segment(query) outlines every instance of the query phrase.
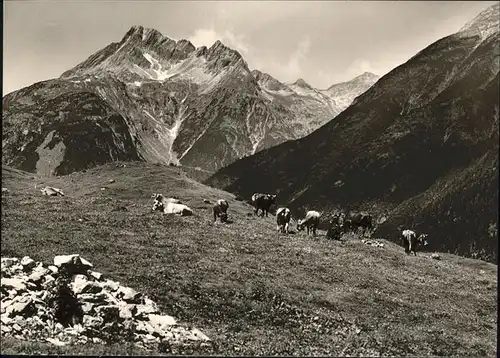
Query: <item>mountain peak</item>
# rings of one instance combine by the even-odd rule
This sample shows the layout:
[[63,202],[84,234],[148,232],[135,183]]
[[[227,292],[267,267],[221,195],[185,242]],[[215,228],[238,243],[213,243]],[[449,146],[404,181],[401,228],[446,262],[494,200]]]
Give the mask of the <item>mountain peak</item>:
[[350,81],[375,81],[379,79],[381,77],[371,72],[365,72],[360,75],[357,76]]
[[237,51],[225,45],[219,40],[217,40],[208,50],[208,52],[215,55],[218,54],[218,55],[225,54],[229,54],[242,58],[241,54]]
[[251,73],[255,78],[257,81],[264,80],[268,80],[279,81],[267,73],[261,71],[256,69],[255,69],[251,71]]
[[124,42],[133,37],[137,38],[144,42],[155,42],[160,41],[166,39],[158,30],[151,28],[146,28],[140,25],[133,25],[125,35],[121,41]]
[[488,37],[490,35],[495,32],[498,32],[499,24],[500,6],[500,2],[489,7],[481,12],[473,19],[462,27],[459,31],[459,33],[463,33],[469,35],[479,35],[484,38]]
[[356,77],[365,77],[370,78],[379,77],[379,76],[371,72],[365,72],[360,75]]
[[365,72],[360,75],[357,76],[350,80],[343,82],[331,85],[326,91],[330,91],[328,92],[339,90],[337,89],[342,89],[342,91],[345,86],[356,86],[360,85],[364,86],[367,84],[371,85],[377,81],[381,77],[377,75],[370,72]]
[[252,75],[261,87],[268,89],[268,90],[277,91],[281,89],[284,89],[286,86],[278,80],[267,73],[255,69],[251,71]]
[[299,78],[292,84],[298,86],[302,88],[312,89],[312,85],[311,87],[304,79],[300,78]]
[[248,73],[250,72],[245,61],[241,55],[238,51],[226,46],[218,39],[206,52],[206,58],[211,62],[217,67],[225,67],[229,65],[232,67],[237,66],[235,67],[243,66]]

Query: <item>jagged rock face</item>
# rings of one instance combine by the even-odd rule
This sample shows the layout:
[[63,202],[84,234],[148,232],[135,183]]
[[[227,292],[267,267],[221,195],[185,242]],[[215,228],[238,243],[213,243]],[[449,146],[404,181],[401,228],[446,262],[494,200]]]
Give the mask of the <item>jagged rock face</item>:
[[282,144],[238,161],[216,173],[206,183],[249,197],[257,187],[268,192],[278,192],[278,200],[295,209],[313,208],[326,211],[338,207],[368,210],[377,218],[386,217],[386,221],[379,226],[376,234],[397,241],[399,225],[428,233],[430,246],[436,250],[449,251],[496,261],[498,242],[491,233],[497,231],[498,193],[499,44],[498,19],[498,5],[487,10],[488,16],[481,14],[466,29],[490,29],[490,33],[460,32],[437,41],[382,78],[335,119],[303,139]]
[[73,68],[63,73],[59,79],[41,82],[6,95],[3,99],[3,163],[28,171],[49,175],[65,174],[113,160],[142,160],[165,163],[178,163],[214,171],[239,159],[291,139],[296,139],[308,134],[347,107],[352,99],[374,83],[378,77],[368,78],[363,84],[346,88],[347,94],[340,90],[331,95],[326,91],[316,90],[301,80],[292,85],[285,85],[268,75],[255,70],[251,72],[240,54],[217,41],[210,48],[204,47],[196,48],[187,40],[174,41],[155,30],[134,25],[119,43],[112,43]]
[[23,170],[34,171],[46,175],[66,174],[75,170],[87,168],[113,160],[140,160],[125,118],[95,93],[74,87],[72,91],[67,91],[70,84],[57,80],[41,84],[37,84],[17,92],[4,100],[2,142],[3,161]]

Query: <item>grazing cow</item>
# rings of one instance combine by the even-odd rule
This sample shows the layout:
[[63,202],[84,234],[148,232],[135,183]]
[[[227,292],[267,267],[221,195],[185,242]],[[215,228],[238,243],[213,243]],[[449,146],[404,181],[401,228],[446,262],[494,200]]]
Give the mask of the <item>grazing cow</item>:
[[42,195],[55,196],[59,195],[64,196],[63,190],[52,187],[47,186],[39,190],[42,192]]
[[319,212],[315,211],[308,211],[304,219],[303,220],[299,220],[297,224],[297,231],[302,231],[306,226],[307,230],[307,231],[308,236],[311,230],[314,236],[316,236],[316,230],[319,224],[319,219],[321,215]]
[[370,214],[366,214],[357,212],[350,212],[348,216],[344,221],[343,227],[345,232],[349,232],[351,231],[355,232],[361,227],[363,230],[363,236],[367,230],[370,234],[373,228],[372,223],[372,217]]
[[179,200],[174,198],[166,198],[161,194],[153,194],[154,200],[155,198],[152,209],[154,211],[159,210],[164,212],[164,214],[175,214],[183,216],[189,216],[193,214],[192,210],[188,206],[181,204]]
[[220,200],[217,200],[213,207],[213,211],[214,221],[215,223],[217,219],[217,217],[220,217],[220,221],[223,222],[227,222],[227,216],[228,218],[227,211],[229,206],[227,201],[223,199],[218,199]]
[[277,226],[277,230],[281,232],[282,233],[286,233],[288,234],[289,225],[291,218],[291,210],[285,207],[279,207],[276,213]]
[[251,203],[254,208],[254,214],[258,216],[258,211],[261,210],[261,216],[263,217],[265,213],[266,217],[268,217],[268,213],[271,206],[276,203],[275,202],[277,195],[273,194],[266,194],[257,193],[253,194],[251,199]]
[[407,255],[413,252],[416,257],[416,251],[417,247],[421,245],[425,247],[428,245],[427,238],[428,234],[422,234],[417,237],[415,232],[407,229],[402,231],[401,238],[402,244],[404,248]]

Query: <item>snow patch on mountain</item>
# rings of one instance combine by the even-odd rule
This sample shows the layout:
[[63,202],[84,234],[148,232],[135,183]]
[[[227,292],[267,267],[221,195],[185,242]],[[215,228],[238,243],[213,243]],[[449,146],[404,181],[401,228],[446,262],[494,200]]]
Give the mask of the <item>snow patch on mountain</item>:
[[154,73],[156,74],[156,78],[152,78],[157,80],[162,81],[172,76],[168,73],[168,71],[163,70],[162,66],[159,61],[154,58],[148,53],[144,53],[143,56],[149,61],[151,65],[150,70]]
[[165,125],[165,123],[159,120],[146,110],[143,110],[148,117],[153,120],[154,124],[154,130],[158,137],[158,138],[165,147],[168,155],[168,161],[178,164],[180,159],[177,154],[173,149],[173,145],[178,136],[181,127],[186,118],[185,113],[187,108],[184,104],[186,97],[180,102],[178,113],[175,120],[173,124],[170,128]]

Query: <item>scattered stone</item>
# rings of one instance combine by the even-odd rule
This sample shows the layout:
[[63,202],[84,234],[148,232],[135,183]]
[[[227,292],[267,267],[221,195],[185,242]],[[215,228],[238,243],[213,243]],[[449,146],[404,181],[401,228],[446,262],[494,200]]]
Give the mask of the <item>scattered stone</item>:
[[163,329],[166,326],[176,325],[176,321],[173,317],[169,316],[164,316],[153,314],[149,314],[149,320],[153,326],[156,326]]
[[108,279],[108,280],[105,281],[104,286],[105,288],[110,290],[112,291],[116,291],[118,290],[120,286],[119,282],[113,281]]
[[54,265],[60,269],[64,269],[67,273],[72,274],[86,274],[88,270],[92,269],[93,265],[89,262],[81,257],[77,254],[71,255],[62,255],[54,257]]
[[1,258],[1,270],[3,271],[8,268],[18,263],[19,260],[16,258]]
[[110,179],[109,182],[109,183],[113,183],[116,181],[114,179]]
[[50,270],[53,274],[57,274],[58,273],[58,269],[57,266],[51,265],[49,267],[48,265],[48,270]]
[[98,281],[100,281],[103,275],[102,274],[102,273],[97,272],[93,271],[89,274]]
[[376,240],[374,240],[362,239],[361,242],[363,242],[365,244],[372,246],[384,248],[384,244]]
[[26,286],[22,279],[18,278],[1,278],[0,282],[2,287],[11,288],[17,291],[24,291],[26,290]]
[[44,275],[42,272],[38,272],[34,271],[28,278],[28,280],[32,282],[37,285],[39,285],[44,279]]
[[118,291],[117,296],[118,298],[122,298],[124,301],[132,303],[138,303],[140,298],[141,294],[131,288],[127,287],[120,287]]
[[9,193],[10,191],[6,188],[2,187],[2,193]]
[[50,269],[44,268],[42,263],[38,263],[36,267],[33,270],[33,272],[39,273],[43,276],[44,276],[51,273]]
[[[119,314],[120,318],[127,319],[134,317],[133,316],[133,309],[131,309],[129,305],[120,302],[119,304],[118,302]],[[135,310],[135,305],[134,308]]]
[[25,317],[33,314],[34,308],[34,304],[32,299],[28,297],[28,299],[24,301],[22,301],[16,302],[10,305],[6,308],[6,313],[8,317],[13,317],[19,315],[23,316]]
[[62,342],[58,339],[56,338],[46,338],[46,342],[47,340],[48,342],[53,344],[57,346],[63,346],[67,344],[68,343]]
[[77,284],[75,283],[74,287],[73,285],[73,290],[76,294],[81,293],[88,293],[93,294],[98,293],[102,291],[102,287],[96,282],[90,281],[81,281]]
[[7,316],[6,315],[2,315],[0,319],[0,320],[2,324],[3,325],[7,325],[11,324],[13,320]]
[[110,321],[112,322],[116,320],[120,315],[120,311],[118,307],[114,305],[102,305],[104,306],[99,306],[95,308],[96,313],[106,321]]
[[96,317],[88,315],[84,315],[83,318],[83,325],[87,327],[92,328],[98,329],[99,327],[103,325],[104,321],[102,317]]
[[439,260],[441,259],[440,255],[436,253],[432,253],[434,254],[430,254],[432,255],[430,256],[432,259]]
[[107,344],[118,341],[124,342],[132,340],[134,344],[145,349],[154,349],[159,344],[165,344],[170,347],[187,347],[197,341],[209,341],[208,337],[195,328],[188,329],[177,324],[175,318],[161,313],[156,303],[146,296],[129,287],[123,286],[118,282],[103,278],[102,274],[91,270],[92,264],[76,254],[55,256],[53,265],[46,267],[26,256],[20,261],[16,258],[1,258],[2,266],[0,318],[2,335],[7,335],[21,339],[42,340],[58,346],[80,344],[90,342]]
[[47,289],[47,288],[52,286],[55,282],[55,278],[51,275],[47,275],[43,278],[45,278],[45,282],[42,285],[43,288]]
[[207,204],[208,204],[212,203],[207,199],[204,199],[203,202]]
[[34,260],[27,256],[26,256],[22,258],[21,263],[22,266],[25,271],[29,271],[33,269],[36,265],[36,263]]
[[192,334],[198,339],[204,341],[208,341],[210,340],[208,336],[207,336],[198,329],[197,328],[193,328],[191,331]]
[[108,295],[105,294],[107,293],[102,292],[97,294],[87,293],[83,293],[78,295],[78,297],[81,301],[85,302],[96,303],[103,303],[107,302]]

